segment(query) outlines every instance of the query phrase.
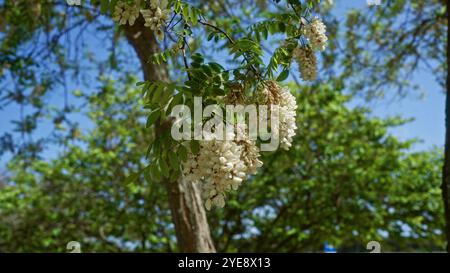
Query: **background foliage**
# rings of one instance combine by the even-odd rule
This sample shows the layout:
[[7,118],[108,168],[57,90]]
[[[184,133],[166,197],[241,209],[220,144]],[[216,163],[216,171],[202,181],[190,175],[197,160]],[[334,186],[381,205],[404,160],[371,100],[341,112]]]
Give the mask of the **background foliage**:
[[[440,147],[429,151],[411,152],[412,141],[401,141],[390,134],[388,129],[408,122],[400,118],[382,119],[370,117],[367,107],[349,107],[348,103],[361,94],[370,100],[379,97],[389,85],[397,87],[401,94],[413,89],[406,80],[419,65],[431,69],[442,84],[446,69],[444,57],[444,32],[447,25],[441,1],[391,1],[377,9],[369,9],[366,15],[352,10],[346,18],[335,18],[328,3],[319,5],[320,14],[327,21],[330,47],[321,57],[323,64],[319,80],[311,85],[300,82],[293,69],[286,81],[297,97],[299,130],[292,150],[265,155],[263,169],[229,198],[226,208],[208,213],[208,219],[218,251],[268,251],[272,252],[321,251],[325,242],[333,244],[341,251],[364,251],[369,240],[380,240],[384,251],[431,251],[444,249],[442,205],[439,187],[441,178],[442,156]],[[0,138],[0,153],[11,154],[5,175],[0,178],[0,251],[65,251],[66,243],[73,240],[82,242],[82,251],[178,251],[165,188],[145,171],[148,164],[145,152],[153,140],[153,127],[146,125],[149,114],[148,101],[136,84],[141,81],[137,62],[123,38],[121,30],[98,10],[99,3],[80,9],[68,7],[64,1],[24,1],[0,0],[0,78],[2,107],[13,104],[20,105],[20,113],[14,118],[15,129]],[[281,39],[279,30],[287,27],[274,22],[286,13],[287,7],[267,1],[230,1],[190,1],[208,20],[232,35],[238,45],[229,45],[226,38],[213,31],[195,27],[189,43],[193,62],[190,74],[194,79],[196,59],[210,63],[227,50],[247,47],[241,34],[245,29],[256,40],[261,41],[261,46],[250,43],[247,51],[253,58],[250,65],[268,64],[268,75],[276,77],[287,67],[277,49]],[[163,55],[155,56],[155,62],[166,58],[173,82],[187,80],[181,55],[169,54],[175,42],[167,36],[161,43]],[[222,62],[216,73],[241,65],[239,61]],[[45,151],[59,146],[59,152],[55,159],[46,158]],[[35,134],[42,129],[42,124],[49,124],[51,134],[44,137]],[[224,91],[204,84],[203,94]],[[57,108],[48,103],[53,96],[59,97]],[[90,129],[81,128],[80,119],[89,121]],[[102,44],[104,52],[92,50]],[[8,121],[2,116],[2,124]]]

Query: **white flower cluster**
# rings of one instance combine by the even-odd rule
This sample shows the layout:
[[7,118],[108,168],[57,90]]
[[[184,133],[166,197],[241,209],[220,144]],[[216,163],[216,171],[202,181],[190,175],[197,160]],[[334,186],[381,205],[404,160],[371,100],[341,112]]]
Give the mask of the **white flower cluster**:
[[280,126],[279,131],[280,143],[280,147],[287,150],[292,146],[293,137],[295,136],[297,128],[296,123],[296,112],[297,106],[295,97],[291,93],[288,88],[282,88],[280,94],[280,107],[279,111],[280,117]]
[[113,14],[112,19],[117,22],[121,25],[124,25],[128,23],[133,26],[136,20],[139,16],[139,11],[140,3],[136,3],[136,4],[132,6],[128,4],[121,1],[119,1],[116,5]]
[[150,0],[150,9],[141,10],[141,14],[143,15],[145,22],[145,26],[150,28],[152,30],[156,31],[158,36],[162,38],[163,33],[161,29],[167,19],[168,19],[171,12],[168,8],[168,4],[167,0]]
[[[262,166],[262,162],[259,159],[259,151],[254,141],[249,140],[243,132],[245,127],[237,125],[236,132],[228,132],[226,140],[219,140],[201,141],[199,154],[195,155],[191,154],[188,159],[183,165],[183,174],[186,179],[191,182],[198,182],[202,183],[202,195],[205,201],[205,205],[206,209],[210,210],[212,206],[224,207],[226,194],[231,190],[237,190],[243,181],[251,174],[256,173],[256,169]],[[236,134],[244,138],[236,137]]]
[[[227,131],[225,140],[216,140],[213,135],[209,136],[204,136],[206,140],[200,141],[200,147],[199,152],[195,155],[191,153],[187,161],[183,163],[182,169],[183,177],[190,182],[195,183],[201,183],[202,195],[206,209],[210,210],[213,206],[220,207],[224,207],[227,192],[238,189],[243,181],[247,179],[249,175],[256,173],[258,168],[262,167],[263,163],[259,158],[260,152],[255,141],[249,138],[246,123],[237,123],[233,128],[232,132]],[[275,81],[266,81],[258,93],[258,103],[265,104],[271,109],[271,106],[277,105],[279,110],[270,115],[278,121],[276,127],[271,129],[278,133],[271,137],[278,137],[280,140],[280,148],[287,150],[290,148],[297,129],[296,122],[296,112],[297,106],[295,97],[290,92],[288,88],[283,88]]]
[[262,90],[263,94],[266,94],[268,103],[270,105],[277,105],[279,110],[277,117],[279,121],[278,130],[278,136],[280,140],[280,148],[287,150],[292,146],[293,137],[295,136],[297,128],[296,121],[296,115],[297,105],[295,97],[291,93],[288,88],[284,88],[279,86],[276,82],[272,81],[266,83],[264,90]]
[[324,51],[327,45],[328,39],[326,35],[326,26],[320,19],[316,17],[309,24],[305,25],[302,32],[308,41],[308,45],[295,48],[292,54],[293,59],[298,63],[301,76],[302,79],[306,81],[314,81],[317,77],[317,59],[314,51]]
[[326,27],[324,23],[318,18],[317,17],[312,20],[310,24],[306,25],[304,30],[304,34],[313,50],[315,50],[324,51],[326,47],[328,39],[325,33],[326,33]]
[[313,51],[310,47],[300,47],[293,50],[293,58],[295,59],[299,66],[299,70],[301,75],[301,78],[306,81],[313,81],[316,79],[317,75],[317,61],[316,56]]
[[168,7],[168,0],[149,0],[149,9],[140,9],[141,5],[139,0],[133,5],[127,3],[119,0],[116,5],[112,16],[113,20],[117,22],[121,25],[130,24],[128,25],[133,25],[141,13],[145,21],[145,26],[156,32],[156,34],[161,40],[164,36],[161,28],[165,23],[168,19],[171,11]]

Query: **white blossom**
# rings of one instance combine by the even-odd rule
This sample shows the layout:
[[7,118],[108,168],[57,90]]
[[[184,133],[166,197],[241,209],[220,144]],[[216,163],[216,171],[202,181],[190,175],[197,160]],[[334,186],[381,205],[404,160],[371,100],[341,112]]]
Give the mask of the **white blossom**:
[[121,1],[119,1],[115,6],[112,18],[115,21],[119,23],[117,24],[124,25],[128,23],[130,24],[128,25],[134,25],[134,24],[136,20],[139,16],[139,11],[140,5],[139,1],[134,5],[130,5]]
[[141,14],[143,15],[145,22],[145,26],[150,28],[151,30],[156,31],[157,36],[161,39],[163,38],[163,32],[161,28],[169,17],[171,11],[168,7],[168,3],[167,0],[150,0],[150,9],[141,10]]
[[280,113],[279,111],[280,119],[279,133],[280,141],[280,147],[287,150],[292,146],[293,137],[295,136],[297,128],[296,123],[296,112],[297,106],[295,97],[291,93],[288,88],[282,88],[280,94]]
[[279,112],[272,113],[279,123],[277,127],[271,129],[278,129],[278,136],[280,140],[280,148],[287,150],[292,146],[293,137],[295,136],[297,128],[296,121],[296,113],[297,105],[295,97],[291,93],[289,89],[285,87],[280,87],[277,83],[273,81],[265,82],[265,86],[261,92],[263,94],[267,97],[267,105],[277,105]]
[[184,178],[193,183],[201,183],[202,196],[205,201],[205,206],[209,211],[213,206],[224,207],[225,203],[226,193],[232,190],[237,190],[248,175],[255,173],[257,168],[261,167],[262,163],[259,159],[259,151],[254,142],[246,137],[236,141],[236,134],[242,133],[243,128],[237,125],[234,133],[229,131],[226,140],[204,140],[200,142],[200,152],[196,155],[191,154],[186,162],[183,163],[183,174]]
[[314,81],[317,77],[317,59],[315,54],[313,50],[309,47],[298,47],[300,48],[296,48],[293,52],[293,56],[294,60],[298,63],[301,76],[302,79],[306,81]]
[[326,47],[328,39],[325,33],[326,33],[326,27],[324,23],[318,18],[316,16],[309,24],[305,26],[304,30],[304,34],[308,41],[311,47],[315,50],[324,51]]

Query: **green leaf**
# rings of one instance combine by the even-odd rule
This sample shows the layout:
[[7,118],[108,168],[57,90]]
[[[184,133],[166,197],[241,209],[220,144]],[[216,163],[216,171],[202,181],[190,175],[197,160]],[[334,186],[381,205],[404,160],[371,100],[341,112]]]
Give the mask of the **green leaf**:
[[282,22],[280,22],[278,26],[280,31],[283,32],[287,31],[286,30],[286,25]]
[[283,81],[288,78],[289,74],[289,70],[286,70],[282,71],[276,80],[280,82]]
[[160,110],[158,109],[156,110],[154,110],[148,117],[146,125],[146,128],[148,128],[153,125],[160,115]]
[[196,155],[197,154],[198,154],[200,149],[200,145],[198,140],[192,140],[190,143],[191,152]]
[[211,32],[208,36],[207,41],[209,41],[213,39],[215,35],[215,32]]
[[178,154],[180,158],[183,162],[187,160],[187,150],[185,146],[181,145],[179,145],[178,152]]
[[148,145],[146,153],[146,159],[148,159],[152,151],[154,142],[152,142]]
[[204,61],[204,59],[202,55],[198,53],[194,53],[191,57],[194,62],[200,64],[202,64]]
[[132,173],[125,178],[125,184],[133,183],[137,181],[140,175],[140,172],[134,172]]
[[159,163],[162,175],[167,178],[169,177],[170,173],[169,168],[165,159],[164,158],[160,158]]
[[171,173],[169,178],[171,182],[174,181],[174,182],[177,181],[177,180],[181,173],[179,170],[178,170],[171,172]]
[[182,8],[182,13],[183,17],[185,20],[189,20],[189,6],[185,5]]
[[216,73],[221,73],[221,71],[225,70],[223,66],[218,63],[214,62],[210,62],[209,65]]
[[175,152],[170,151],[168,154],[169,163],[172,169],[175,170],[179,169],[179,162],[177,154],[173,153]]
[[151,175],[154,179],[158,181],[159,180],[161,180],[161,172],[159,168],[159,164],[156,164],[156,163],[154,160],[151,164],[151,169],[150,167]]
[[109,8],[109,0],[101,0],[100,7],[101,14],[102,13],[104,14],[108,12]]
[[156,89],[153,93],[152,100],[151,98],[151,103],[156,104],[158,104],[164,91],[166,88],[164,83],[160,83]]
[[153,182],[152,181],[150,173],[150,167],[148,167],[150,166],[146,167],[143,171],[145,181],[147,181],[149,183]]
[[195,8],[191,7],[190,9],[189,16],[191,20],[193,26],[197,25],[198,21],[198,17],[197,10]]
[[269,32],[267,28],[263,28],[263,36],[266,41],[268,38],[268,32]]

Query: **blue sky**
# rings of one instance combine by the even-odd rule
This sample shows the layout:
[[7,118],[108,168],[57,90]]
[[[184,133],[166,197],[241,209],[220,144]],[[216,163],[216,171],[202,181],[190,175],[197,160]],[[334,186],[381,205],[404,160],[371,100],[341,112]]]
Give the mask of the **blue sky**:
[[[396,116],[400,116],[404,118],[413,118],[414,120],[409,123],[391,130],[390,132],[402,140],[416,138],[421,141],[413,146],[413,150],[427,150],[436,147],[444,147],[445,125],[445,97],[442,89],[438,84],[432,74],[426,71],[419,71],[414,74],[412,85],[417,84],[422,88],[417,91],[412,91],[412,94],[405,98],[401,99],[392,99],[392,94],[395,94],[395,90],[388,90],[386,99],[367,104],[373,112],[371,116],[383,117]],[[378,6],[367,6],[367,0],[357,0],[353,1],[343,0],[334,0],[333,13],[339,16],[344,16],[350,9],[355,8],[360,10],[369,9],[376,9]],[[363,102],[354,101],[353,105]],[[381,5],[387,1],[381,0]]]
[[420,142],[414,145],[413,150],[425,150],[435,147],[433,146],[443,147],[444,143],[445,128],[444,124],[445,118],[444,112],[445,106],[445,96],[440,87],[435,81],[431,74],[424,72],[420,72],[415,75],[415,81],[420,84],[424,92],[423,97],[419,99],[419,94],[405,99],[399,99],[392,101],[388,99],[370,106],[373,111],[373,116],[383,117],[399,115],[404,118],[414,118],[413,121],[402,126],[392,129],[391,132],[401,140],[416,138],[420,139]]
[[[425,71],[420,71],[415,74],[413,82],[422,86],[423,95],[418,92],[403,99],[392,100],[390,95],[387,99],[375,102],[368,105],[373,111],[372,116],[382,117],[395,116],[399,115],[405,118],[414,118],[414,121],[400,127],[391,129],[391,133],[403,140],[414,138],[422,140],[414,146],[412,150],[426,150],[436,146],[443,147],[444,141],[444,95],[442,91],[432,75]],[[20,109],[14,104],[0,110],[0,135],[13,129],[10,120],[19,118]],[[334,13],[343,17],[351,8],[368,9],[366,0],[349,1],[343,0],[334,0]],[[63,92],[61,89],[50,97],[49,103],[61,106],[63,102],[62,96]],[[52,127],[48,124],[42,123],[35,137],[48,136]],[[80,123],[82,129],[88,129],[90,126],[89,121],[81,115],[73,115],[74,120]],[[45,157],[52,158],[58,154],[59,148],[54,147],[46,151]],[[77,82],[70,81],[69,78],[67,87],[70,93],[74,89],[80,88]],[[104,58],[104,50],[93,49],[98,56],[96,57]],[[3,156],[0,160],[0,171],[7,161],[8,157]],[[90,47],[95,48],[105,48],[98,44],[98,41],[92,41]],[[365,102],[361,102],[354,100],[351,105],[363,104]]]

